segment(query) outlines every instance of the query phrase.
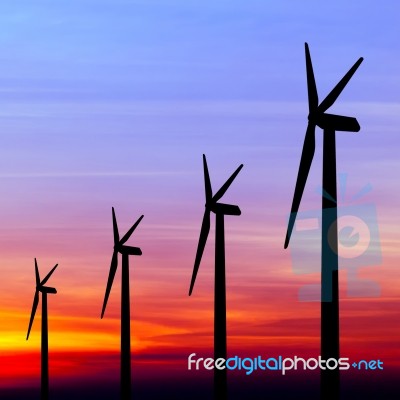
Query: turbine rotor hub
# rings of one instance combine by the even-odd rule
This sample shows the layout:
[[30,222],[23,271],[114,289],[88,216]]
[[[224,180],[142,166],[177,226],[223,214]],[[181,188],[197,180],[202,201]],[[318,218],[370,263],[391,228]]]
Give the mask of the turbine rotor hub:
[[309,122],[310,122],[316,125],[318,114],[317,112],[311,112],[310,114],[309,112],[308,118]]

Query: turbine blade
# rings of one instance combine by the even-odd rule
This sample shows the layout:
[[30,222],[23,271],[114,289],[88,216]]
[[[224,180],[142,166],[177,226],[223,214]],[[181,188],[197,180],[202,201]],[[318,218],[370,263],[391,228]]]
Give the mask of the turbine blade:
[[203,218],[200,234],[196,255],[192,276],[189,293],[189,297],[193,290],[194,285],[199,267],[204,250],[210,229],[210,211],[206,208]]
[[309,123],[306,133],[301,157],[297,179],[293,198],[291,210],[284,247],[286,249],[288,246],[293,228],[303,193],[304,189],[315,152],[315,125]]
[[58,264],[56,264],[46,276],[40,283],[41,286],[45,284],[48,280],[56,268],[57,268]]
[[204,174],[205,190],[206,204],[208,201],[209,203],[212,198],[212,188],[209,173],[206,158],[206,157],[203,153],[203,164]]
[[305,45],[306,64],[307,78],[308,99],[309,105],[309,110],[310,114],[311,112],[316,110],[318,106],[318,95],[317,90],[313,68],[308,44],[306,42]]
[[346,74],[332,90],[321,103],[318,108],[318,112],[323,113],[330,107],[332,106],[343,90],[350,80],[351,78],[358,68],[363,60],[362,56],[350,69]]
[[316,121],[319,127],[323,129],[332,129],[336,131],[359,132],[360,126],[356,118],[325,113],[318,116]]
[[123,237],[120,241],[120,245],[122,245],[127,241],[134,231],[141,221],[143,219],[144,215],[142,215],[129,230]]
[[114,243],[114,245],[117,245],[119,242],[119,234],[118,229],[117,222],[114,209],[112,206],[112,211],[113,225]]
[[37,262],[36,257],[35,260],[35,274],[36,282],[36,286],[39,286],[40,284],[40,278]]
[[216,203],[225,193],[242,168],[243,166],[243,164],[241,164],[236,170],[212,198],[213,202]]
[[118,251],[114,250],[111,262],[109,274],[106,289],[103,305],[101,316],[102,319],[104,315],[111,289],[115,275],[117,269],[118,263]]
[[35,315],[39,301],[39,294],[37,289],[35,292],[32,308],[29,325],[27,335],[26,340],[28,340],[32,326]]

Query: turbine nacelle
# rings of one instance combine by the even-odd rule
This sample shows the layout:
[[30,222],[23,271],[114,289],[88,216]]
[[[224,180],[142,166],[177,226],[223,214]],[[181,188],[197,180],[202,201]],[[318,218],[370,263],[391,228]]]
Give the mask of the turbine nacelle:
[[356,118],[326,113],[321,113],[315,112],[309,114],[308,119],[310,123],[319,127],[324,130],[329,129],[337,131],[359,132],[360,126]]
[[241,215],[241,211],[239,207],[236,205],[227,204],[221,203],[216,203],[205,207],[216,214],[220,214],[227,215],[237,216]]
[[43,293],[54,294],[58,293],[56,292],[58,291],[54,288],[53,287],[41,286],[42,287],[37,287],[37,289],[35,289]]
[[114,251],[115,251],[121,254],[126,254],[130,255],[141,256],[142,254],[141,248],[129,246],[125,246],[117,245],[118,246],[114,246]]

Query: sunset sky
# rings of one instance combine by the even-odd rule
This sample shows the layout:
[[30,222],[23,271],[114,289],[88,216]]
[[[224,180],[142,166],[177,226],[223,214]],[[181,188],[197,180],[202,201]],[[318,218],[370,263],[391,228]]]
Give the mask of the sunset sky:
[[[242,216],[225,218],[227,292],[228,354],[254,357],[258,355],[319,356],[320,305],[299,296],[305,285],[318,285],[320,250],[314,240],[306,259],[317,268],[297,266],[302,254],[301,230],[294,231],[290,249],[282,249],[307,121],[308,110],[303,42],[309,42],[320,102],[361,55],[364,61],[330,112],[357,117],[362,129],[359,133],[337,132],[337,170],[348,177],[346,188],[339,187],[339,206],[352,207],[380,237],[355,271],[342,259],[340,281],[341,354],[352,359],[381,359],[386,369],[372,378],[381,385],[400,371],[400,288],[400,225],[398,177],[399,166],[400,88],[399,4],[395,1],[329,2],[263,1],[125,0],[15,1],[3,0],[0,7],[0,395],[16,388],[40,388],[40,306],[29,341],[25,340],[35,287],[34,260],[36,256],[42,278],[56,263],[60,264],[48,284],[57,288],[58,294],[49,296],[50,386],[83,385],[98,381],[118,387],[119,360],[120,269],[117,274],[104,320],[100,315],[113,247],[111,207],[115,207],[121,235],[143,214],[144,218],[128,243],[142,248],[143,257],[131,257],[131,317],[133,382],[146,388],[146,381],[168,381],[171,389],[184,379],[213,381],[187,369],[187,356],[193,352],[203,357],[213,353],[214,220],[192,297],[187,297],[205,202],[201,154],[206,154],[214,193],[241,163],[245,165],[222,201],[241,206]],[[317,216],[321,206],[322,132],[317,128],[317,149],[300,210]],[[352,295],[348,291],[354,281],[375,282]],[[262,386],[262,374],[250,381]],[[367,184],[372,190],[356,196]]]

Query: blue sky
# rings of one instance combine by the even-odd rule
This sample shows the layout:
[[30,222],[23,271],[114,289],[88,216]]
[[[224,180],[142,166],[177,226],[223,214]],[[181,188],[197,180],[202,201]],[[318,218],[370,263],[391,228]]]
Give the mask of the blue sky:
[[[384,199],[391,190],[391,174],[398,166],[397,152],[399,117],[400,56],[398,50],[398,5],[394,1],[378,4],[372,1],[357,2],[279,1],[71,1],[67,2],[37,1],[3,1],[0,7],[0,128],[2,140],[0,155],[1,176],[5,180],[2,203],[16,209],[33,206],[32,195],[41,204],[54,204],[55,199],[65,205],[58,212],[66,212],[69,204],[105,207],[111,197],[134,198],[143,208],[159,199],[180,204],[195,196],[202,196],[201,153],[206,153],[212,166],[211,175],[223,178],[240,163],[245,163],[241,195],[246,193],[252,210],[275,199],[286,213],[295,181],[307,118],[304,42],[309,42],[321,100],[361,55],[365,60],[331,111],[357,116],[362,127],[360,134],[338,133],[338,168],[351,172],[360,188],[370,179]],[[321,135],[319,131],[317,153],[309,184],[316,185],[320,178],[320,153]],[[157,190],[169,195],[158,197]]]
[[324,73],[318,81],[333,79],[356,58],[355,49],[368,60],[368,73],[364,72],[364,77],[398,75],[398,57],[393,51],[396,45],[398,29],[396,22],[396,2],[385,2],[385,8],[373,1],[364,1],[362,5],[340,1],[331,6],[315,1],[298,2],[294,1],[269,2],[265,1],[219,1],[215,2],[167,1],[72,1],[65,2],[2,2],[1,9],[1,75],[12,95],[27,97],[34,96],[58,99],[78,98],[133,99],[216,99],[236,98],[288,100],[286,93],[290,87],[291,100],[303,98],[303,69],[293,67],[297,64],[303,67],[303,41],[309,41],[316,61]]

